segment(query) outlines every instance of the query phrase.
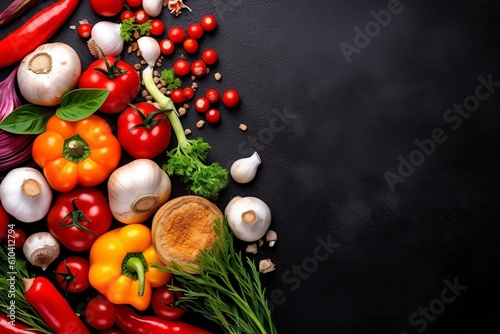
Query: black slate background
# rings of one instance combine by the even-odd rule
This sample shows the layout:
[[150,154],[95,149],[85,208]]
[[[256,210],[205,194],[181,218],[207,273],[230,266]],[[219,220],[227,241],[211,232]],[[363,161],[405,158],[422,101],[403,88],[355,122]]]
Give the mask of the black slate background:
[[[497,204],[500,184],[499,85],[490,87],[489,95],[458,125],[448,112],[454,105],[472,101],[481,78],[500,83],[499,61],[500,7],[498,1],[348,1],[218,0],[214,1],[185,1],[193,10],[176,18],[165,12],[162,16],[169,27],[175,24],[185,27],[207,13],[215,14],[219,22],[218,30],[204,37],[201,46],[216,48],[221,58],[213,70],[222,72],[223,80],[217,83],[210,77],[200,80],[200,93],[212,87],[238,89],[242,96],[241,106],[233,111],[223,110],[222,124],[198,130],[193,124],[200,118],[191,110],[182,123],[213,145],[209,158],[229,167],[232,161],[258,151],[263,161],[256,179],[249,185],[229,184],[217,203],[222,209],[234,195],[261,197],[273,212],[273,226],[280,239],[274,249],[264,248],[255,259],[270,257],[277,265],[276,271],[262,277],[269,292],[279,333],[394,333],[498,333],[500,233]],[[371,11],[387,10],[389,5],[399,11],[347,61],[340,47],[341,43],[355,44],[356,26],[363,30],[374,20]],[[79,51],[85,68],[92,60],[83,43],[69,27],[84,18],[95,24],[98,18],[91,12],[87,1],[82,1],[74,14],[52,40],[68,42]],[[428,141],[439,128],[446,140],[436,144],[432,154],[421,155],[419,164],[391,189],[385,177],[387,172],[397,174],[401,159],[419,158],[415,141]],[[47,0],[40,3],[14,24],[0,30],[3,37],[41,8],[53,2]],[[217,328],[192,315],[188,320],[217,332]],[[71,296],[73,305],[79,306],[87,296]],[[182,187],[174,181],[174,197],[185,193]],[[244,133],[238,130],[238,123],[246,123],[250,129]],[[44,228],[41,223],[21,227],[33,230]],[[320,247],[325,242],[331,242],[330,254]],[[2,80],[9,73],[9,68],[0,72]],[[449,285],[460,286],[454,295]]]

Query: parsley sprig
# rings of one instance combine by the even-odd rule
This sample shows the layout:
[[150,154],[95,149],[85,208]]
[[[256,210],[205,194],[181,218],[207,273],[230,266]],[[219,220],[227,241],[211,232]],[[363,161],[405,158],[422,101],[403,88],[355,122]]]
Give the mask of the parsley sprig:
[[185,305],[189,309],[202,315],[209,320],[219,324],[229,334],[276,334],[277,332],[265,294],[265,289],[261,284],[258,270],[255,263],[248,257],[243,258],[241,252],[236,252],[233,243],[233,236],[228,227],[226,218],[222,224],[216,222],[215,227],[218,238],[209,250],[202,250],[198,259],[198,267],[182,265],[175,263],[168,267],[160,264],[154,264],[159,270],[172,272],[180,286],[168,286],[172,291],[181,291],[184,295],[178,299],[179,305]]
[[[33,330],[46,334],[53,334],[53,332],[43,320],[33,307],[27,301],[24,295],[24,285],[21,278],[35,277],[29,273],[26,266],[26,262],[22,259],[9,257],[3,247],[0,247],[0,311],[6,314],[10,314],[8,308],[13,299],[15,303],[15,321],[22,323],[28,326]],[[12,285],[11,277],[15,277],[15,289],[12,293]]]
[[134,32],[138,32],[140,36],[144,36],[145,35],[150,31],[152,27],[151,24],[151,20],[149,20],[141,24],[136,23],[134,18],[130,18],[121,22],[120,29],[120,34],[121,38],[125,41],[128,41],[132,39]]

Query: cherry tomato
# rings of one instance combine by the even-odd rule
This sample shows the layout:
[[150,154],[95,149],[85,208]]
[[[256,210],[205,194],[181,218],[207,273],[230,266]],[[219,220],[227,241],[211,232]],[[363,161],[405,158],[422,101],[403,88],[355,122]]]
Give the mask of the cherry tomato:
[[126,1],[129,6],[133,8],[137,8],[141,6],[142,4],[142,0],[126,0]]
[[201,60],[196,60],[192,63],[191,67],[191,71],[194,76],[199,77],[200,77],[206,74],[206,64]]
[[211,31],[215,29],[217,25],[217,23],[216,18],[212,15],[207,15],[203,16],[200,23],[204,31]]
[[21,249],[23,246],[27,238],[25,232],[19,228],[14,228],[13,231],[13,238],[15,243],[14,246],[15,249]]
[[47,223],[49,231],[67,248],[74,251],[81,251],[88,250],[99,236],[105,233],[109,228],[113,219],[107,198],[99,189],[88,187],[77,187],[70,191],[59,194],[54,204],[47,214]]
[[239,103],[240,99],[239,93],[235,90],[233,89],[229,89],[224,92],[222,96],[222,101],[225,106],[229,108],[235,107],[238,103]]
[[188,26],[186,30],[189,37],[196,39],[200,39],[203,35],[204,32],[202,27],[200,24],[194,23]]
[[182,77],[188,75],[190,72],[190,66],[189,62],[183,59],[180,59],[175,62],[173,66],[174,71],[177,76]]
[[136,11],[134,16],[135,20],[135,23],[140,24],[142,24],[149,20],[149,15],[142,9]]
[[155,289],[153,293],[151,302],[152,308],[154,312],[157,316],[166,320],[175,320],[181,317],[185,313],[184,309],[174,306],[175,301],[182,296],[182,293],[177,291],[173,292],[166,286],[162,286]]
[[218,55],[216,51],[212,49],[206,49],[202,54],[202,59],[207,65],[211,65],[216,63],[218,59]]
[[187,87],[183,89],[183,92],[185,99],[189,99],[193,98],[195,93],[194,89],[190,87]]
[[205,115],[207,122],[214,124],[219,122],[221,118],[220,112],[216,109],[212,108],[207,111]]
[[70,256],[61,261],[57,266],[55,272],[56,280],[61,288],[70,293],[76,293],[81,292],[87,289],[90,285],[88,276],[90,267],[89,261],[84,258],[79,256]]
[[[105,101],[99,110],[105,113],[115,113],[120,112],[126,108],[137,95],[141,87],[141,80],[134,67],[122,60],[114,57],[106,57],[105,60],[102,58],[95,61],[81,74],[79,81],[79,88],[90,88],[109,89],[109,94]],[[100,70],[107,72],[106,62],[113,67],[108,73],[115,73],[116,75],[111,78]]]
[[159,36],[163,34],[165,30],[165,25],[162,20],[158,19],[153,19],[150,24],[151,24],[151,31],[150,29],[151,34],[155,36]]
[[170,28],[168,32],[168,35],[169,39],[175,43],[182,43],[185,38],[185,34],[184,30],[180,27],[179,26],[175,26],[171,28]]
[[209,89],[205,94],[205,96],[210,103],[213,104],[219,101],[219,92],[215,89]]
[[117,121],[118,133],[118,138],[123,148],[135,158],[153,158],[164,152],[167,148],[170,142],[171,136],[171,126],[165,114],[150,103],[144,102],[140,102],[122,111]]
[[174,103],[178,103],[179,104],[185,101],[185,96],[182,89],[177,88],[172,91],[170,97]]
[[0,241],[1,241],[8,236],[7,235],[9,228],[9,218],[8,214],[3,207],[3,206],[0,205]]
[[121,13],[120,18],[120,20],[123,21],[125,21],[134,17],[134,13],[130,10],[125,10]]
[[195,104],[195,108],[198,112],[203,113],[207,111],[209,109],[210,105],[210,104],[207,98],[203,97],[199,97],[201,98],[196,99]]
[[[105,296],[100,294],[90,300],[87,305],[85,311],[85,319],[88,324],[93,328],[102,330],[107,329],[114,325],[115,321],[116,311],[116,306],[108,300]],[[122,333],[119,330],[118,333]]]
[[160,43],[160,49],[162,54],[166,55],[170,55],[174,52],[175,48],[174,44],[171,40],[167,39],[163,39]]
[[183,43],[183,47],[186,52],[191,54],[197,52],[199,44],[198,43],[194,38],[186,38]]
[[122,9],[124,5],[124,0],[109,0],[105,1],[101,0],[90,0],[90,5],[93,10],[99,15],[107,17],[111,17],[117,15]]
[[92,29],[92,27],[91,25],[87,23],[83,23],[78,26],[77,31],[78,34],[81,38],[86,39],[90,37]]

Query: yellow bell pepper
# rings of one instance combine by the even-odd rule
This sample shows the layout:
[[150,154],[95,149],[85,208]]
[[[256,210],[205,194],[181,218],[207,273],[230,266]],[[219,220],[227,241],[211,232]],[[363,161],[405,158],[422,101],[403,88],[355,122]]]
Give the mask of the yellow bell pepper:
[[90,265],[89,280],[92,286],[115,304],[129,304],[141,311],[146,309],[151,302],[152,288],[164,285],[170,280],[172,275],[167,272],[162,272],[150,265],[161,262],[152,245],[151,232],[147,226],[140,224],[131,224],[126,226],[109,231],[98,238],[91,247],[90,254]]

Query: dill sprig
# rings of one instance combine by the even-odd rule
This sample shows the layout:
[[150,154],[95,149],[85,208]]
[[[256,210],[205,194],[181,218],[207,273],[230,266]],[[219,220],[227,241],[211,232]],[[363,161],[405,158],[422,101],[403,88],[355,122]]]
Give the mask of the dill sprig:
[[218,238],[213,244],[210,250],[201,250],[198,261],[199,267],[182,265],[175,263],[170,266],[155,264],[158,269],[171,272],[179,283],[179,286],[169,286],[170,290],[183,292],[183,296],[179,298],[178,303],[193,311],[218,324],[229,334],[276,334],[277,332],[265,294],[265,290],[262,286],[256,264],[248,257],[243,258],[241,252],[236,252],[233,243],[233,236],[228,227],[226,218],[222,224],[216,223],[215,228]]
[[[35,277],[27,271],[26,261],[22,259],[9,257],[3,247],[0,247],[0,311],[6,314],[10,314],[8,308],[10,305],[11,300],[15,300],[15,321],[22,323],[30,327],[30,330],[35,330],[45,334],[52,334],[54,333],[43,320],[33,307],[28,303],[24,295],[24,285],[21,278],[30,278]],[[15,290],[12,292],[10,276],[15,276]]]

